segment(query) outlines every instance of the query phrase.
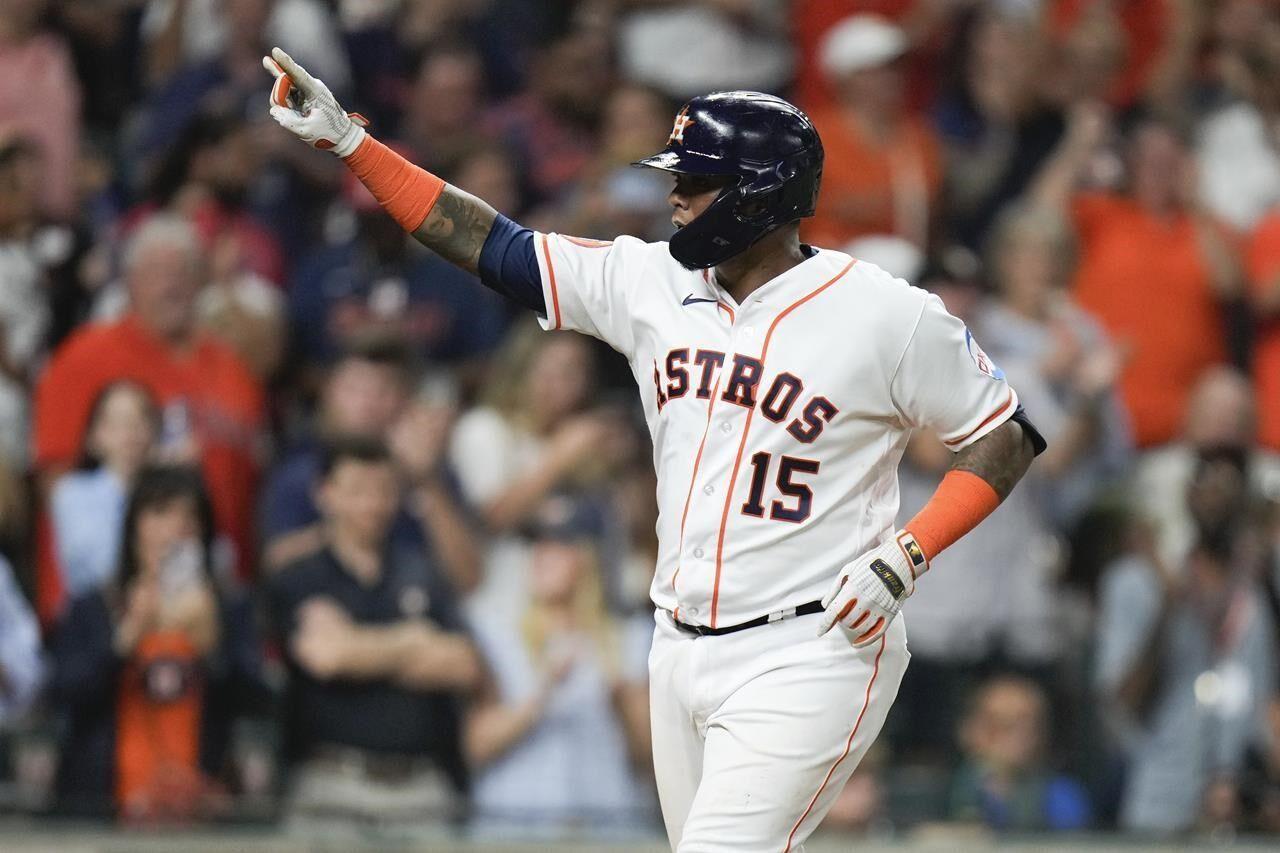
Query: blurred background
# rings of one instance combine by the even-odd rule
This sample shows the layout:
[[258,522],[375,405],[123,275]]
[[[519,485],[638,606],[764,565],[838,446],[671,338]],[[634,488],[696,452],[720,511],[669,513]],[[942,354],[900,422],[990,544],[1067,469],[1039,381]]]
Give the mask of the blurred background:
[[[628,366],[589,338],[552,334],[407,238],[334,158],[300,144],[268,119],[262,54],[281,44],[409,157],[530,227],[596,238],[669,235],[668,179],[627,164],[662,147],[681,101],[710,89],[753,88],[788,96],[812,115],[827,147],[822,199],[804,238],[876,263],[940,295],[1005,371],[1051,446],[995,516],[942,556],[905,611],[914,658],[884,733],[821,829],[834,845],[1033,835],[1046,850],[1087,832],[1162,842],[1280,835],[1280,2],[1251,0],[0,0],[0,819],[8,843],[41,850],[84,831],[110,849],[224,836],[283,848],[506,843],[662,846],[649,754],[646,675],[656,512],[650,450]],[[902,464],[902,520],[924,503],[949,463],[941,443],[918,434]]]

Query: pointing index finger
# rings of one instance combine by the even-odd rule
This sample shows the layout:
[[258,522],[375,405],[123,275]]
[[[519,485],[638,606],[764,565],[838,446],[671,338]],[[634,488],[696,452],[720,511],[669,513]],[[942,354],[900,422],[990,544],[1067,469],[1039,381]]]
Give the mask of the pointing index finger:
[[279,47],[273,47],[272,52],[272,57],[305,95],[311,97],[317,94],[319,90],[318,81],[313,77],[287,53]]

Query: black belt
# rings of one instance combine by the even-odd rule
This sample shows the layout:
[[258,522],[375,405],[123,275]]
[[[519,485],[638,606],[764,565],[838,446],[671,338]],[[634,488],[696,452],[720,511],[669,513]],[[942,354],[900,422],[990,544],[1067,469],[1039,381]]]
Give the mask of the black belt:
[[825,609],[820,601],[815,600],[797,606],[772,613],[735,625],[720,627],[712,627],[685,623],[672,616],[674,624],[681,630],[702,636],[715,636],[727,634],[798,616],[819,613]]

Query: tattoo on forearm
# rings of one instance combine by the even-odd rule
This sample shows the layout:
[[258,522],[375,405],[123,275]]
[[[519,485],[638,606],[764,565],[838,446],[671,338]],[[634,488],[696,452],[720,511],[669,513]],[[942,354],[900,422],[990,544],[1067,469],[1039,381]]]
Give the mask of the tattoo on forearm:
[[414,234],[415,238],[447,260],[473,273],[478,272],[478,262],[482,248],[497,216],[496,211],[485,202],[451,185],[447,185],[424,222]]
[[951,466],[952,470],[968,471],[980,477],[993,487],[1002,501],[1006,498],[1028,469],[1034,456],[1034,448],[1019,423],[1008,421],[986,436],[957,453]]

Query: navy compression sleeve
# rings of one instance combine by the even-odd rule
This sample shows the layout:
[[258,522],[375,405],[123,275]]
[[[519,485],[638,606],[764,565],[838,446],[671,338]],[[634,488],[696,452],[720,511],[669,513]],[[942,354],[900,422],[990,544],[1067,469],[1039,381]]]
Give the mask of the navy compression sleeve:
[[537,262],[533,230],[523,227],[499,213],[482,247],[478,262],[481,283],[495,291],[545,316],[546,307],[541,278]]

